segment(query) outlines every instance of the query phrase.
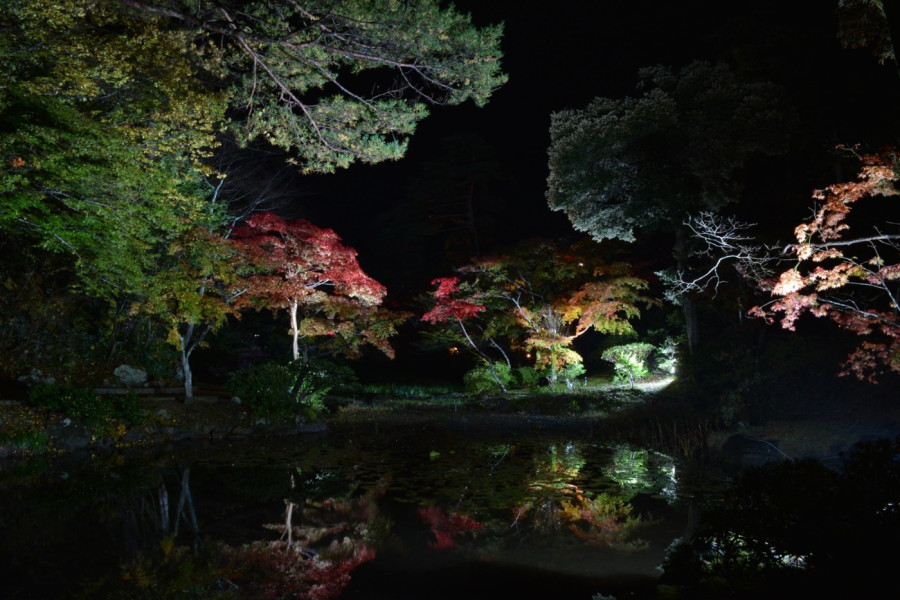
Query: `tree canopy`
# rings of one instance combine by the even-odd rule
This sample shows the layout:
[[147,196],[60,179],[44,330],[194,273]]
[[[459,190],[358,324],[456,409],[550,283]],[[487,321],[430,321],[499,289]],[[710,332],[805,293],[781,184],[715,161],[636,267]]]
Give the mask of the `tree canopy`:
[[768,82],[744,82],[725,65],[697,61],[678,71],[660,65],[640,70],[636,96],[616,99],[597,97],[586,108],[558,111],[551,116],[547,201],[552,209],[565,212],[576,230],[588,233],[598,241],[608,239],[635,240],[635,231],[668,228],[683,221],[688,214],[716,209],[738,200],[740,187],[734,172],[754,153],[776,153],[784,147],[786,133],[779,88]]
[[841,328],[859,335],[863,339],[845,363],[843,373],[874,382],[878,374],[886,369],[900,373],[900,303],[896,283],[900,278],[900,235],[894,221],[882,219],[868,231],[850,234],[853,213],[860,201],[880,203],[878,214],[884,216],[895,213],[898,158],[894,150],[861,156],[862,167],[856,181],[836,183],[813,193],[818,206],[812,218],[794,228],[796,243],[786,248],[795,258],[793,267],[759,283],[775,297],[771,302],[751,309],[750,314],[772,321],[779,314],[782,328],[794,330],[798,319],[804,314],[830,318]]
[[[400,158],[417,124],[434,105],[484,104],[507,77],[500,71],[502,25],[476,29],[468,16],[434,0],[251,1],[165,0],[9,0],[0,13],[0,67],[5,72],[0,95],[0,230],[16,248],[30,251],[3,257],[2,270],[30,272],[50,263],[77,276],[66,292],[96,298],[114,307],[115,319],[132,319],[139,315],[160,321],[170,336],[182,337],[181,351],[190,353],[192,331],[204,331],[235,311],[227,281],[237,274],[232,245],[214,241],[228,236],[228,227],[258,209],[257,199],[242,197],[234,207],[227,204],[247,187],[223,185],[230,173],[254,171],[223,166],[223,141],[232,155],[236,146],[274,149],[298,171],[328,173],[356,162],[372,163]],[[389,334],[383,316],[370,316],[372,336],[380,345]],[[204,240],[188,248],[188,240]]]
[[551,381],[570,365],[582,363],[582,358],[572,347],[575,340],[591,330],[608,335],[627,336],[636,334],[630,321],[640,316],[640,307],[653,304],[653,300],[643,294],[648,282],[633,275],[627,264],[607,264],[597,257],[596,249],[585,243],[559,244],[546,240],[532,240],[503,255],[482,258],[458,269],[459,277],[435,279],[434,305],[421,319],[434,324],[449,323],[463,334],[462,341],[488,362],[490,353],[500,352],[508,365],[511,359],[501,346],[529,355],[528,363],[547,373]]

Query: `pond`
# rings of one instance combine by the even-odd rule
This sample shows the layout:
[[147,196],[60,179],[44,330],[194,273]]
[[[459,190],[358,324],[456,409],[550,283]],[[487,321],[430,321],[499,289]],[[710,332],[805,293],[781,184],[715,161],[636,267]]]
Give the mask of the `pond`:
[[0,476],[0,533],[3,539],[0,598],[219,597],[386,598],[541,597],[590,599],[595,596],[651,597],[669,544],[688,533],[690,501],[679,479],[679,465],[669,456],[579,432],[494,428],[451,430],[426,424],[396,426],[362,423],[320,433],[213,443],[194,443],[153,449],[4,463]]

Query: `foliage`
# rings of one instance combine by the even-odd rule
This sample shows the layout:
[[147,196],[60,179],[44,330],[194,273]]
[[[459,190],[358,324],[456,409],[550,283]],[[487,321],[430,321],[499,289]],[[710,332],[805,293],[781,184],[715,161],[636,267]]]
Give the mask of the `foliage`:
[[584,242],[562,245],[539,239],[522,244],[508,254],[478,260],[457,270],[461,277],[435,279],[434,306],[421,319],[436,324],[446,323],[457,326],[463,335],[463,342],[490,364],[489,352],[501,352],[508,367],[511,361],[500,344],[532,357],[536,369],[545,373],[552,384],[570,366],[581,362],[581,356],[570,347],[574,340],[591,330],[605,334],[626,335],[634,332],[630,321],[640,315],[639,304],[650,305],[653,301],[641,293],[647,286],[645,281],[632,275],[628,265],[620,264],[607,265],[596,256],[596,249]]
[[[110,343],[110,358],[123,341],[105,333],[134,329],[136,319],[150,316],[165,323],[165,334],[180,352],[187,396],[191,395],[189,355],[234,310],[230,277],[235,269],[222,237],[225,212],[220,193],[227,174],[215,172],[220,141],[274,145],[289,151],[289,160],[307,171],[328,172],[356,161],[375,162],[401,157],[417,122],[427,114],[427,104],[454,105],[471,100],[481,106],[506,79],[499,69],[501,27],[474,28],[468,16],[429,0],[408,4],[390,0],[298,3],[273,0],[237,2],[126,0],[10,0],[0,15],[0,67],[4,74],[0,100],[0,232],[35,263],[35,271],[74,272],[76,281],[62,293],[100,300],[102,319],[88,323],[95,339]],[[357,340],[364,338],[384,350],[398,316],[374,309],[356,319],[361,329],[342,338],[350,353],[358,351]],[[14,326],[14,344],[30,332]]]
[[338,4],[314,0],[298,3],[270,0],[219,3],[178,1],[128,0],[123,14],[139,22],[148,21],[182,36],[191,43],[189,56],[208,54],[215,68],[209,70],[215,87],[226,90],[235,118],[228,126],[240,141],[263,139],[271,145],[294,152],[305,171],[329,172],[357,161],[372,163],[401,157],[417,122],[428,114],[428,104],[456,105],[471,99],[480,106],[507,79],[499,70],[501,27],[473,28],[468,17],[430,0],[410,4],[386,0],[345,0]]
[[124,434],[127,427],[141,424],[146,418],[146,413],[135,396],[131,393],[121,397],[101,396],[91,390],[75,386],[52,383],[39,383],[29,389],[28,400],[32,405],[62,412],[66,416],[80,421],[87,425],[96,429],[95,435],[102,437],[119,437]]
[[779,89],[771,83],[743,81],[725,65],[697,61],[677,72],[661,65],[640,70],[636,96],[619,99],[595,98],[586,108],[556,112],[551,117],[547,200],[552,209],[565,212],[577,230],[587,232],[598,241],[615,238],[633,242],[636,230],[670,229],[688,214],[706,210],[714,211],[738,199],[739,187],[734,175],[752,153],[778,152],[784,144],[785,133]]
[[470,515],[460,512],[452,512],[448,513],[438,506],[420,507],[418,512],[421,519],[427,523],[431,530],[434,540],[427,543],[430,548],[441,550],[456,548],[460,543],[460,537],[466,532],[477,532],[485,529],[485,524],[474,519]]
[[626,381],[633,387],[635,380],[644,379],[650,375],[650,361],[655,350],[654,345],[644,342],[637,342],[615,346],[605,349],[601,358],[614,364],[617,380]]
[[539,386],[542,376],[541,372],[531,366],[520,366],[522,367],[517,367],[512,370],[512,377],[513,387],[528,389],[534,389]]
[[[835,184],[814,192],[818,207],[810,220],[797,226],[794,232],[797,242],[788,248],[797,257],[794,267],[760,284],[777,298],[766,305],[754,307],[749,313],[772,323],[779,312],[781,327],[794,331],[799,317],[806,313],[831,319],[841,328],[861,336],[864,340],[845,362],[842,374],[853,374],[859,379],[876,382],[878,373],[886,369],[900,373],[900,308],[895,283],[900,277],[900,233],[885,228],[884,212],[890,209],[896,195],[897,155],[890,151],[860,157],[863,165],[857,181]],[[881,202],[876,223],[871,233],[851,237],[849,218],[857,202],[863,199]]]
[[333,388],[339,385],[352,385],[356,380],[355,374],[349,366],[331,361],[321,359],[305,363],[298,361],[294,361],[290,364],[293,381],[291,395],[298,404],[309,407],[316,413],[321,412],[324,408],[323,399]]
[[299,418],[314,421],[324,409],[324,397],[337,385],[354,381],[355,377],[349,367],[325,360],[318,360],[307,363],[296,361],[286,364],[268,362],[246,368],[236,372],[228,379],[228,390],[255,414],[267,418]]
[[512,379],[512,375],[510,367],[504,363],[498,362],[492,365],[484,364],[479,364],[464,374],[463,380],[466,393],[470,395],[478,395],[496,393],[504,391],[509,385]]
[[890,61],[897,62],[889,22],[885,12],[884,0],[839,0],[837,9],[838,25],[838,39],[843,47],[851,49],[862,48],[867,48],[881,64]]
[[46,431],[32,424],[24,424],[16,427],[0,427],[0,456],[7,457],[11,456],[43,454],[47,451],[50,443],[50,436]]
[[[319,228],[305,220],[288,221],[271,213],[261,213],[252,217],[243,225],[233,228],[231,237],[241,248],[257,271],[246,278],[247,293],[241,301],[245,304],[252,302],[276,310],[288,308],[290,318],[294,361],[301,359],[300,338],[319,342],[329,351],[357,357],[363,344],[371,344],[391,358],[394,354],[388,338],[396,333],[395,326],[406,317],[380,306],[387,291],[381,284],[367,275],[360,266],[354,249],[343,244],[341,238],[332,230]],[[308,349],[304,347],[303,358],[309,360]]]
[[292,416],[296,414],[296,409],[290,396],[289,392],[293,383],[291,374],[286,365],[272,362],[268,362],[249,367],[233,373],[228,381],[228,388],[232,395],[238,398],[242,405],[246,405],[252,413],[265,417],[281,417]]

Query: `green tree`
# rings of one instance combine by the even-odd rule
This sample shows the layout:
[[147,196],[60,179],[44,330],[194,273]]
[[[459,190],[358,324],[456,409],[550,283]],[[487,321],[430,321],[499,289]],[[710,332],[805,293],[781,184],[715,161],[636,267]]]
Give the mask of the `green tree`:
[[[640,70],[636,96],[617,99],[595,98],[586,108],[556,112],[551,117],[547,200],[552,209],[565,212],[576,230],[587,232],[596,240],[613,239],[634,242],[637,232],[665,231],[676,235],[674,254],[679,272],[688,271],[685,227],[681,225],[689,215],[705,211],[717,211],[741,198],[737,171],[754,153],[779,153],[787,142],[780,88],[770,83],[741,81],[726,65],[694,62],[678,72],[662,65]],[[692,299],[685,295],[685,311],[690,349],[695,349],[698,334]]]
[[[211,267],[222,263],[221,246],[208,240],[187,252],[183,240],[225,233],[222,209],[224,174],[211,167],[222,136],[246,144],[269,144],[287,151],[287,158],[306,171],[328,172],[356,161],[373,162],[401,157],[416,123],[432,104],[484,103],[506,77],[499,71],[501,27],[473,28],[468,17],[430,0],[410,3],[393,1],[298,2],[261,0],[253,2],[102,0],[9,0],[0,14],[0,65],[5,75],[0,91],[0,230],[22,246],[35,245],[69,258],[79,284],[72,292],[107,299],[121,316],[143,310],[169,324],[198,325],[198,309],[205,323],[217,323],[232,310]],[[181,353],[189,353],[191,344],[181,341]]]
[[372,163],[401,157],[417,122],[427,115],[429,104],[457,104],[470,100],[481,106],[506,79],[500,70],[500,26],[475,29],[467,17],[434,1],[361,0],[288,2],[283,0],[259,0],[248,2],[165,2],[122,0],[128,18],[163,20],[166,27],[189,35],[192,47],[216,55],[218,85],[227,86],[234,117],[229,124],[232,132],[244,142],[263,138],[273,146],[292,151],[304,170],[329,172],[357,161]]

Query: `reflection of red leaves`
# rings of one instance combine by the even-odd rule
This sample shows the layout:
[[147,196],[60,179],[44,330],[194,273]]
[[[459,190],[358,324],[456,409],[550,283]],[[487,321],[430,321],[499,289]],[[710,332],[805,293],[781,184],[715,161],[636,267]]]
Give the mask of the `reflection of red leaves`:
[[341,557],[307,559],[299,552],[285,550],[284,545],[259,542],[234,550],[232,557],[234,569],[229,571],[229,578],[245,591],[249,597],[278,598],[303,598],[309,600],[332,600],[339,597],[350,582],[352,571],[361,564],[375,558],[375,551],[361,542],[354,542],[352,552],[349,556]]
[[339,597],[351,580],[351,572],[362,563],[375,559],[375,551],[366,546],[360,546],[351,558],[334,562],[330,561],[315,561],[315,566],[309,570],[304,578],[304,583],[310,586],[304,597],[310,600],[330,600]]
[[422,519],[430,524],[435,540],[428,543],[429,547],[436,549],[450,549],[456,546],[456,537],[461,533],[467,531],[478,531],[484,529],[485,525],[466,514],[456,513],[447,514],[439,507],[424,507],[419,509],[419,514]]
[[15,158],[11,160],[10,165],[13,169],[17,169],[21,168],[25,166],[25,162],[23,158],[21,157],[15,157]]

